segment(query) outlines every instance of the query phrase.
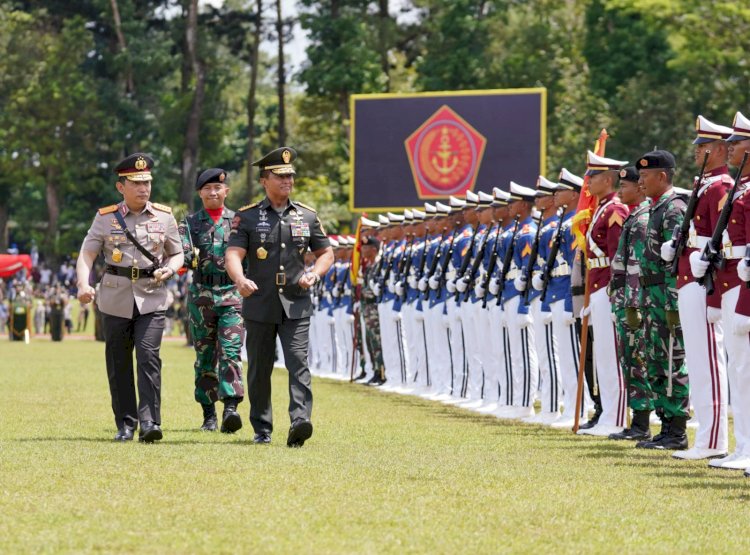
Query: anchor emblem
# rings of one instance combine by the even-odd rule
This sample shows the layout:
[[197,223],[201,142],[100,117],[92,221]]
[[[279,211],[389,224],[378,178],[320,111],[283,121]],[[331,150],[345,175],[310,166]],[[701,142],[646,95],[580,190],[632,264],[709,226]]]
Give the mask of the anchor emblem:
[[432,157],[431,162],[434,168],[442,175],[447,175],[454,171],[459,163],[459,158],[453,150],[451,146],[450,138],[447,126],[443,126],[441,130],[440,145],[435,156]]

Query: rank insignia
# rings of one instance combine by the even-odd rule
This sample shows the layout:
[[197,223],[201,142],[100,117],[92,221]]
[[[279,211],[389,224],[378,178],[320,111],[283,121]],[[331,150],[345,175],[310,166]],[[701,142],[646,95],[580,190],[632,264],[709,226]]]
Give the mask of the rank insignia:
[[267,250],[263,247],[261,245],[256,251],[256,255],[259,260],[264,260],[266,259],[268,254]]

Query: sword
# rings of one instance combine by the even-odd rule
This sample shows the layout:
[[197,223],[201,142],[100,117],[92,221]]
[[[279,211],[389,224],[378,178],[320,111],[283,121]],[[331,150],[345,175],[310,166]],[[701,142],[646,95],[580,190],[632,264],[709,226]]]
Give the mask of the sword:
[[668,382],[666,392],[667,397],[672,397],[673,367],[673,361],[674,339],[674,334],[670,329],[669,343],[668,378]]

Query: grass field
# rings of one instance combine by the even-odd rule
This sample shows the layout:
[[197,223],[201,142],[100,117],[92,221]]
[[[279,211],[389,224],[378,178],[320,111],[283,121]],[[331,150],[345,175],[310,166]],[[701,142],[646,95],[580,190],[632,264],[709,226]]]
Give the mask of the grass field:
[[1,339],[0,354],[0,552],[231,553],[461,553],[750,552],[750,483],[741,473],[707,469],[704,463],[679,463],[662,453],[635,451],[630,444],[574,436],[568,432],[502,422],[443,405],[336,382],[315,380],[314,436],[301,450],[286,449],[286,372],[275,372],[274,393],[276,429],[271,446],[253,446],[247,421],[247,402],[240,405],[246,427],[234,436],[198,432],[202,414],[192,398],[192,351],[174,340],[164,343],[163,410],[164,440],[159,444],[115,444],[101,343],[69,340],[57,344],[39,340],[28,346]]

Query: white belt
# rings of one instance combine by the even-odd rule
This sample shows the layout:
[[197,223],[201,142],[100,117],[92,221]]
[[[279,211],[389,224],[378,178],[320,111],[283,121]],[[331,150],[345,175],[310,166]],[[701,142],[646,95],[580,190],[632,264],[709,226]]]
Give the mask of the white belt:
[[515,279],[515,278],[520,276],[521,272],[517,269],[512,269],[514,270],[509,270],[505,277],[506,281]]
[[687,243],[687,247],[692,248],[703,249],[707,245],[711,238],[707,237],[694,235],[691,234],[688,239]]
[[722,254],[725,259],[740,259],[745,257],[746,247],[745,245],[741,246],[735,246],[731,245],[724,245],[722,249]]
[[550,273],[551,276],[554,277],[566,276],[571,274],[571,270],[569,265],[567,263],[559,265],[558,267],[552,269]]
[[587,268],[592,269],[605,268],[610,266],[610,257],[599,257],[597,258],[591,258],[587,259]]

